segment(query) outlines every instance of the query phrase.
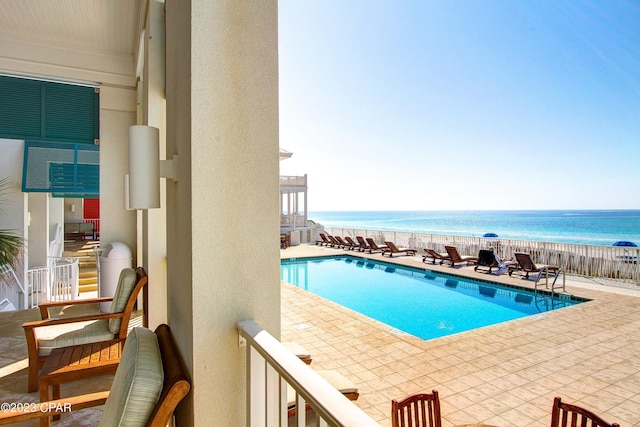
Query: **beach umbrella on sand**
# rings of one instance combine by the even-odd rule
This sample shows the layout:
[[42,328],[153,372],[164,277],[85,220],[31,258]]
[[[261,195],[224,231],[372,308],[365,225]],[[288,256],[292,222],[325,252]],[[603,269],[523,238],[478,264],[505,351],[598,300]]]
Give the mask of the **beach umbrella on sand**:
[[637,247],[637,244],[633,243],[635,242],[625,241],[617,241],[612,246],[632,247]]
[[493,233],[486,233],[481,237],[488,238],[495,238],[500,237],[497,234]]

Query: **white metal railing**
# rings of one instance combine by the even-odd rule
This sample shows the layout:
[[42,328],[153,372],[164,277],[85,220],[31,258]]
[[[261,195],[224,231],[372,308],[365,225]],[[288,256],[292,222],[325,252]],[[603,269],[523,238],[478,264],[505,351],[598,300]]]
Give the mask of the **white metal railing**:
[[[237,326],[241,344],[246,344],[247,370],[247,427],[284,427],[289,425],[287,387],[289,386],[295,390],[295,408],[311,407],[316,413],[315,426],[360,427],[380,427],[377,423],[318,374],[305,364],[253,320],[238,322]],[[306,411],[296,409],[294,425],[300,427],[307,426]]]
[[26,308],[26,293],[12,267],[8,265],[2,265],[0,268],[0,311],[12,310],[17,306],[20,308]]
[[282,176],[281,174],[279,181],[281,186],[306,186],[307,184],[307,177],[306,175],[302,176]]
[[47,301],[64,301],[73,300],[78,297],[79,267],[79,260],[76,258],[56,258],[51,260],[49,266],[32,268],[27,271],[28,308],[37,306],[40,302]]
[[84,218],[83,221],[85,223],[89,223],[93,224],[93,236],[94,240],[99,234],[100,230],[100,219],[90,219]]
[[307,223],[306,215],[296,214],[281,214],[280,219],[280,227],[294,227],[296,228],[305,227]]
[[[539,286],[544,285],[547,290],[549,289],[549,279],[553,278],[551,286],[551,292],[552,296],[556,292],[556,288],[561,286],[561,291],[566,294],[566,277],[564,272],[561,268],[556,271],[551,270],[545,266],[540,269],[540,270],[536,276],[534,287],[534,291],[537,292]],[[560,283],[557,283],[557,279],[562,276],[562,279]],[[544,278],[544,281],[541,280]]]
[[333,227],[324,227],[327,233],[334,235],[355,237],[356,236],[371,237],[379,244],[386,240],[393,241],[396,245],[420,249],[429,248],[443,253],[445,245],[456,246],[460,253],[468,255],[477,254],[479,249],[492,248],[502,259],[511,259],[515,252],[521,252],[530,253],[534,262],[538,263],[554,265],[563,269],[566,273],[589,277],[597,277],[618,279],[640,285],[640,248],[607,246],[583,245],[552,242],[546,242],[446,235],[413,233]]

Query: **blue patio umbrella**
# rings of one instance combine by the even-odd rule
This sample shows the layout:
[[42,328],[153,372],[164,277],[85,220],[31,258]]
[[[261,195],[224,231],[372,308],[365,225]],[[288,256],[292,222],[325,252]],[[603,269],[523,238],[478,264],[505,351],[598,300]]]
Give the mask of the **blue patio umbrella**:
[[637,244],[633,243],[635,242],[625,241],[618,241],[613,244],[613,246],[633,247],[637,247]]
[[495,238],[500,237],[497,234],[493,233],[486,233],[481,237],[490,238]]

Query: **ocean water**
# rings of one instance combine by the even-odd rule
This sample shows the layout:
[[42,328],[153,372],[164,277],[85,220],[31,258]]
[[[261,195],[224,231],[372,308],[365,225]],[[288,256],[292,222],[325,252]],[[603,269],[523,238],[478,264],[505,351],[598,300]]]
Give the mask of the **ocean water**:
[[418,233],[480,237],[486,233],[494,233],[505,239],[526,240],[610,246],[615,242],[621,240],[634,242],[640,246],[640,210],[532,210],[528,211],[360,211],[325,211],[309,212],[308,218],[325,226]]

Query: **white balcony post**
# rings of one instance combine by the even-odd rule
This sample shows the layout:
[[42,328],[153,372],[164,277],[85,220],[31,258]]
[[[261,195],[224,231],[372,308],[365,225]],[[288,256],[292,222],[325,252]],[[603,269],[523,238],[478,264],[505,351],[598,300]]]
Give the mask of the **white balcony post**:
[[266,380],[265,388],[266,398],[266,422],[264,425],[267,427],[279,427],[279,419],[280,415],[279,406],[279,402],[280,396],[279,392],[280,386],[279,375],[272,366],[267,364],[265,376]]
[[[247,394],[248,427],[267,426],[284,426],[288,424],[287,412],[288,408],[287,383],[296,392],[296,427],[304,427],[306,423],[305,416],[307,403],[315,410],[319,425],[372,427],[379,425],[359,408],[347,399],[328,382],[299,359],[259,325],[250,319],[238,323],[238,334],[247,344]],[[278,414],[280,419],[278,424]]]
[[265,392],[266,391],[265,362],[264,358],[257,352],[253,346],[247,346],[247,365],[248,369],[247,376],[247,394],[248,410],[247,419],[249,420],[248,425],[251,427],[262,427],[266,425],[266,407],[265,403],[266,399]]

